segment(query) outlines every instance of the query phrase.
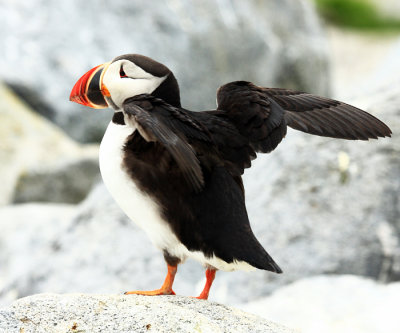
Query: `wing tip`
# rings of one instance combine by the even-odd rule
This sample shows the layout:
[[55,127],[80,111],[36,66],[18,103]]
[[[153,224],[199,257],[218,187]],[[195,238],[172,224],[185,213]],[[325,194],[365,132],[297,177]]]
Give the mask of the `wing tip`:
[[283,272],[281,268],[273,261],[269,263],[267,270],[268,270],[275,273],[280,274],[284,273]]
[[272,258],[271,256],[267,255],[267,256],[262,264],[258,265],[255,265],[254,267],[265,270],[270,271],[274,273],[280,274],[284,272],[282,270],[279,266]]
[[385,124],[386,123],[380,122],[382,126],[379,130],[375,129],[375,131],[365,139],[367,140],[372,139],[387,138],[391,138],[393,133],[392,133],[391,129]]
[[276,266],[276,270],[274,272],[278,274],[282,274],[283,272],[281,268],[277,265]]

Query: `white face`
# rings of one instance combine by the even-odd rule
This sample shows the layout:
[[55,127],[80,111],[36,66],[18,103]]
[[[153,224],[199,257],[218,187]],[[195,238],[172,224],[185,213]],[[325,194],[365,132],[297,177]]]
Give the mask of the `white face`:
[[110,64],[103,75],[102,82],[109,92],[112,100],[118,108],[121,108],[123,103],[127,98],[142,94],[150,94],[165,80],[167,76],[161,77],[157,77],[152,75],[128,60],[119,60]]

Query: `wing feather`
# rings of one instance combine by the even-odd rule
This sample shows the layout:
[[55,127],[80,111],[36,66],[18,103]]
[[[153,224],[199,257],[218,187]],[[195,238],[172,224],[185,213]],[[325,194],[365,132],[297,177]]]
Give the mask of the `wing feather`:
[[141,135],[148,141],[156,141],[163,145],[171,155],[183,173],[184,177],[187,181],[192,186],[195,191],[200,191],[204,184],[203,175],[199,161],[194,150],[183,135],[179,133],[178,126],[174,126],[172,120],[167,118],[171,116],[168,111],[168,105],[161,103],[156,107],[152,104],[145,109],[139,103],[135,103],[135,100],[131,99],[124,103],[124,111],[129,117],[135,127],[137,127]]
[[281,106],[284,111],[284,116],[288,126],[298,130],[312,134],[337,138],[357,140],[367,140],[373,138],[391,136],[391,130],[385,124],[375,117],[364,111],[348,104],[335,100],[302,92],[271,88],[261,88],[264,92]]

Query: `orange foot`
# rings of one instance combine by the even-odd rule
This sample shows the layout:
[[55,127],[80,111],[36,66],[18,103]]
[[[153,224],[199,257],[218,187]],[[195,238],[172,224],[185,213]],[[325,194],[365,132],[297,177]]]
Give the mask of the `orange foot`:
[[150,291],[130,291],[123,293],[126,295],[130,294],[143,295],[149,296],[164,295],[175,295],[175,293],[172,289],[172,287],[175,275],[177,271],[177,265],[174,266],[168,265],[168,272],[164,282],[161,288],[159,289],[154,290]]
[[134,294],[139,295],[151,296],[162,295],[175,295],[175,292],[171,289],[165,289],[162,288],[158,289],[150,291],[130,291],[123,293],[126,295]]

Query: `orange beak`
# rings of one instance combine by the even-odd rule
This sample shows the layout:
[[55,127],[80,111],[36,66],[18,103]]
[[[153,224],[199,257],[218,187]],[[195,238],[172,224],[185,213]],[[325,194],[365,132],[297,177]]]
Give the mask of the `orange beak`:
[[102,80],[104,74],[110,63],[106,63],[101,65],[97,66],[90,70],[86,73],[77,81],[72,90],[70,96],[70,101],[72,101],[95,109],[106,108],[108,107],[105,97],[110,97],[110,93],[109,93],[107,88],[103,85]]

